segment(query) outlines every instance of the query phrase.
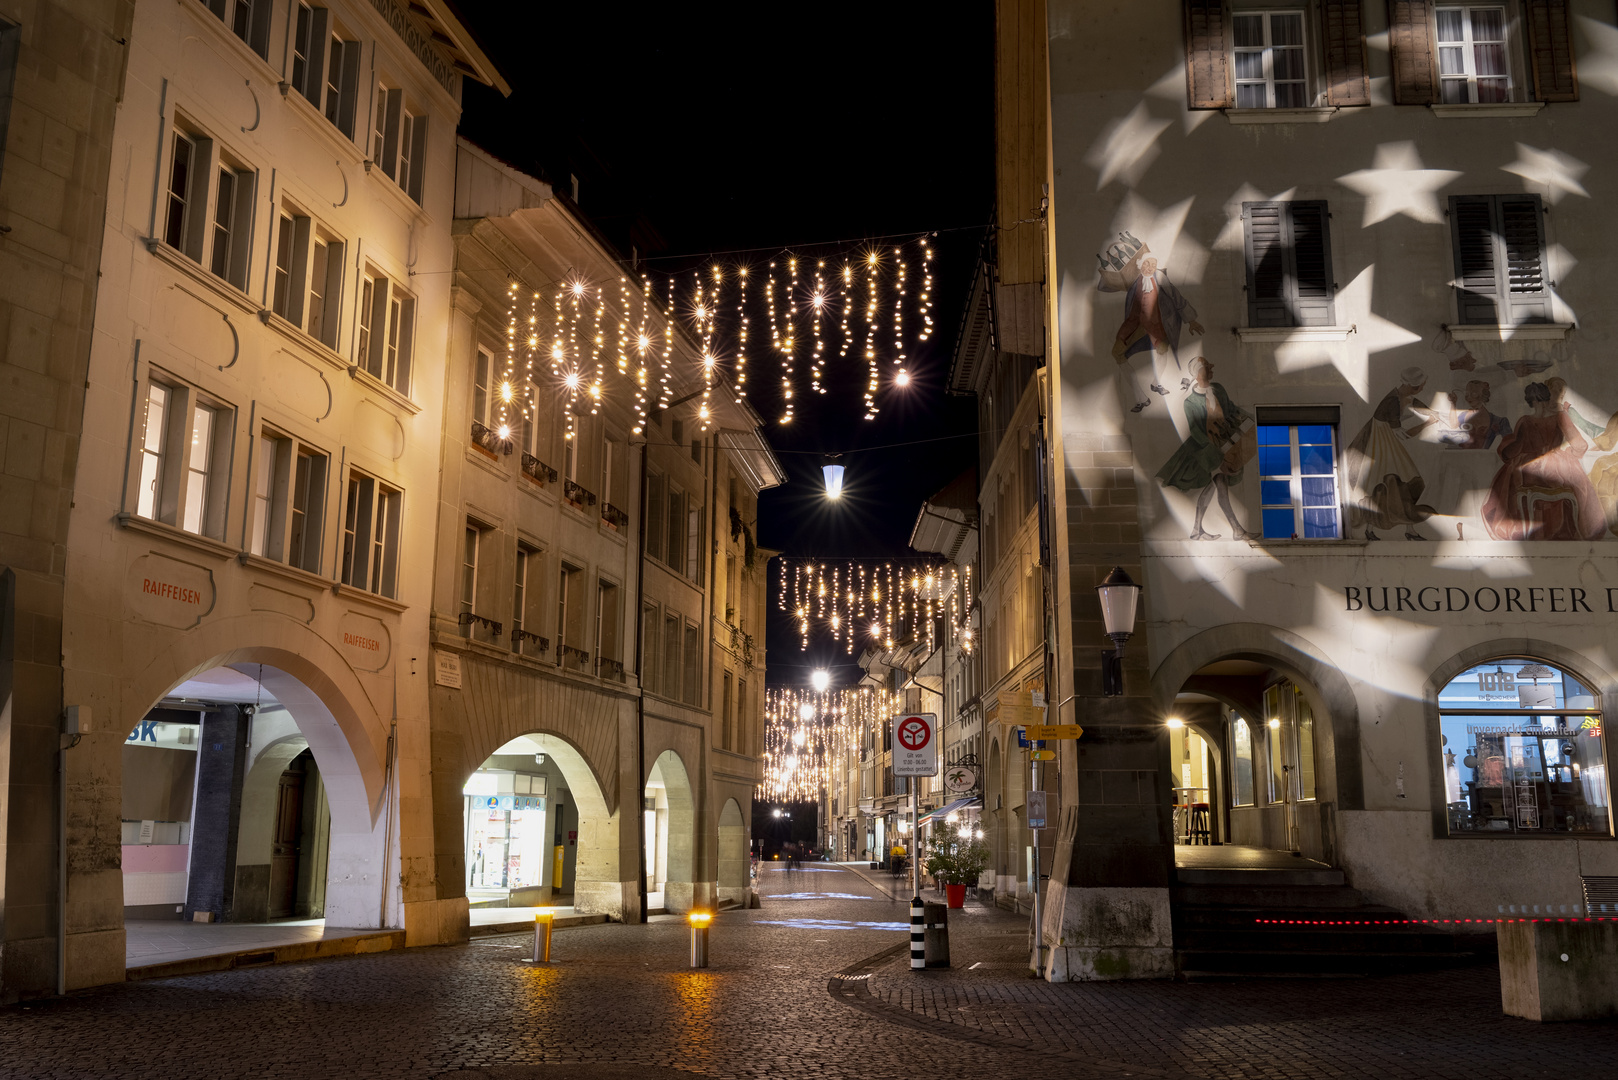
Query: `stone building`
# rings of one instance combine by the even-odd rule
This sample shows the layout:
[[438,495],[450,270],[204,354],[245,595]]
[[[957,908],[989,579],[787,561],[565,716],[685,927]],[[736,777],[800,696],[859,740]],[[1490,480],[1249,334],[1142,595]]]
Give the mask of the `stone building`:
[[[1008,0],[1000,5],[998,351],[1038,363],[1052,462],[1053,700],[1086,734],[1059,749],[1057,842],[1043,930],[1048,978],[1158,977],[1199,962],[1186,887],[1237,861],[1253,872],[1293,873],[1420,918],[1487,918],[1529,910],[1573,914],[1617,872],[1603,717],[1618,690],[1605,629],[1618,574],[1612,549],[1617,388],[1599,365],[1618,330],[1603,285],[1615,220],[1607,203],[1618,43],[1611,3],[1520,0],[1497,4],[1162,2],[1118,8]],[[1145,587],[1123,660],[1124,694],[1104,694],[1097,584],[1117,565]]]
[[[758,491],[783,481],[754,413],[723,388],[706,395],[699,349],[655,310],[643,320],[641,287],[569,199],[462,140],[457,151],[456,260],[438,545],[432,632],[435,678],[430,694],[440,886],[452,896],[457,881],[473,903],[520,905],[524,897],[570,897],[576,910],[636,921],[643,912],[745,900],[748,888],[748,824],[762,741],[763,564],[755,545]],[[671,381],[637,413],[634,378],[608,361],[601,394],[568,398],[565,373],[514,359],[507,328],[517,325],[519,353],[536,293],[549,323],[558,289],[571,300],[576,285],[590,334],[634,325],[637,338],[672,343]],[[515,788],[462,793],[469,773],[511,776]],[[497,799],[508,793],[529,807],[515,815]]]
[[66,533],[62,687],[66,704],[90,707],[94,725],[67,753],[67,986],[122,979],[126,917],[251,920],[291,914],[322,915],[334,926],[403,927],[412,943],[463,936],[465,913],[438,892],[429,773],[428,635],[444,360],[449,338],[455,131],[463,77],[504,85],[445,4],[196,2],[136,7],[116,120],[85,403],[86,427]]
[[67,535],[80,443],[114,127],[133,5],[127,1],[75,4],[37,0],[8,0],[0,6],[0,384],[6,388],[0,407],[0,625],[0,855],[0,1002],[58,987],[61,913],[56,833],[58,736],[62,713],[62,629]]

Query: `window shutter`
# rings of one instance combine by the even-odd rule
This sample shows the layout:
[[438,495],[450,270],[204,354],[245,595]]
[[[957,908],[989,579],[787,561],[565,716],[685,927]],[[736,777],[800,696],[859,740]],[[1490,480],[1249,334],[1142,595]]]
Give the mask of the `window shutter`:
[[1550,293],[1546,273],[1540,200],[1537,196],[1496,196],[1499,245],[1497,265],[1503,269],[1503,294],[1506,322],[1513,325],[1530,322],[1549,322],[1551,318]]
[[1526,0],[1526,17],[1536,100],[1548,102],[1574,101],[1579,98],[1571,33],[1571,17],[1567,0]]
[[1493,324],[1499,322],[1493,199],[1486,196],[1457,196],[1450,199],[1451,226],[1459,322]]
[[1395,103],[1403,105],[1427,105],[1438,101],[1435,67],[1435,54],[1431,29],[1433,16],[1431,0],[1389,0],[1389,23],[1394,95]]
[[341,103],[340,114],[336,122],[345,135],[354,138],[356,108],[361,47],[358,41],[346,42],[343,51],[342,66]]
[[1250,325],[1256,327],[1274,327],[1291,325],[1288,301],[1285,259],[1286,235],[1285,204],[1277,202],[1243,204],[1249,316]]
[[1335,286],[1329,247],[1329,214],[1326,201],[1315,200],[1288,203],[1291,266],[1289,275],[1293,304],[1294,326],[1334,326],[1334,300]]
[[1322,0],[1321,6],[1327,103],[1334,106],[1364,106],[1370,103],[1361,0]]
[[1227,14],[1224,4],[1218,0],[1184,0],[1188,94],[1189,107],[1195,109],[1218,109],[1232,105],[1227,42]]
[[325,83],[326,64],[325,51],[329,43],[329,11],[324,8],[315,8],[311,11],[309,53],[305,66],[303,85],[294,87],[318,109],[322,108],[322,100]]

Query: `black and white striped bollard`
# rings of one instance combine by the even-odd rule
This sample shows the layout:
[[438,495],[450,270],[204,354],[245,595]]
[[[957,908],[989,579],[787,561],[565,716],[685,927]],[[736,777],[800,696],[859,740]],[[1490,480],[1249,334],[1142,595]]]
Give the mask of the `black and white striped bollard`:
[[919,895],[912,898],[910,910],[910,965],[912,970],[922,970],[925,966],[925,907]]

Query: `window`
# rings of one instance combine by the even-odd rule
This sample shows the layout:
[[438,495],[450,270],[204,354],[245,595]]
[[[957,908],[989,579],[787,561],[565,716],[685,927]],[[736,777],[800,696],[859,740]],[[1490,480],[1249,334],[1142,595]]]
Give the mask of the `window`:
[[520,654],[532,654],[537,652],[537,642],[528,642],[528,635],[534,632],[529,619],[529,605],[535,600],[529,594],[529,584],[530,568],[538,563],[538,551],[520,542],[517,547],[514,572],[511,647],[513,652]]
[[310,218],[287,205],[280,213],[276,233],[276,254],[272,292],[272,310],[330,348],[336,348],[343,263],[344,244]]
[[1598,696],[1580,677],[1528,658],[1504,658],[1472,667],[1454,678],[1439,692],[1440,742],[1438,747],[1443,775],[1448,832],[1452,835],[1610,835],[1608,783]]
[[672,569],[685,570],[685,542],[687,534],[687,523],[685,511],[686,503],[686,494],[670,487],[666,496],[667,513],[666,518],[666,532],[663,562]]
[[692,460],[700,464],[702,460],[702,454],[703,444],[700,439],[693,439],[690,444],[690,448]]
[[16,24],[0,19],[0,165],[4,161],[17,63],[20,29]]
[[246,290],[252,229],[253,173],[223,162],[217,171],[211,246],[211,271],[241,289]]
[[287,436],[266,429],[260,434],[254,468],[254,504],[250,548],[252,553],[316,573],[320,572],[328,456]]
[[659,668],[660,658],[658,633],[660,625],[658,610],[654,604],[644,602],[641,614],[642,652],[641,659],[642,669],[639,673],[642,687],[648,692],[658,692],[659,684],[656,677]]
[[1298,108],[1310,104],[1305,83],[1304,21],[1302,12],[1257,12],[1232,15],[1236,101],[1237,108]]
[[734,731],[732,713],[732,698],[733,676],[729,671],[724,671],[722,679],[720,747],[727,749],[733,748]]
[[409,394],[413,340],[415,300],[378,272],[369,269],[362,274],[359,310],[359,331],[356,343],[356,359],[358,364],[371,375],[401,393]]
[[1232,714],[1232,754],[1234,761],[1232,803],[1239,806],[1254,805],[1255,801],[1254,781],[1255,777],[1254,744],[1253,733],[1247,721],[1239,715]]
[[463,535],[459,619],[466,637],[472,638],[476,637],[473,617],[476,609],[478,582],[479,560],[483,530],[479,525],[469,520],[465,524]]
[[700,628],[694,624],[687,623],[684,628],[684,692],[682,700],[687,704],[698,706],[701,702],[700,693],[702,681],[700,668],[703,656]]
[[1257,438],[1261,483],[1261,512],[1263,537],[1282,539],[1335,539],[1341,535],[1335,440],[1339,409],[1333,405],[1324,407],[1260,408]]
[[420,202],[422,168],[425,156],[426,118],[411,113],[406,106],[402,89],[389,89],[385,84],[378,87],[371,156],[378,167],[415,201]]
[[162,241],[219,277],[244,290],[247,284],[251,241],[255,173],[222,154],[216,155],[214,141],[191,131],[183,120],[178,120],[171,141],[166,190],[163,195]]
[[581,670],[590,656],[585,649],[587,626],[586,613],[585,575],[583,569],[563,562],[559,572],[557,627],[557,663]]
[[147,385],[145,419],[140,431],[140,470],[136,515],[219,540],[224,539],[226,514],[225,495],[231,452],[231,410],[203,400],[196,390],[154,380]]
[[488,351],[480,347],[476,351],[476,358],[474,364],[472,399],[472,419],[474,423],[488,427],[490,423],[490,376],[494,358]]
[[1435,9],[1440,81],[1440,100],[1447,104],[1470,103],[1503,103],[1511,100],[1506,44],[1507,18],[1503,7],[1440,7]]
[[598,580],[594,650],[596,670],[599,675],[607,677],[617,674],[614,668],[619,653],[618,638],[619,606],[617,586],[604,579]]
[[348,137],[353,138],[355,130],[354,125],[358,75],[361,48],[358,41],[348,40],[335,33],[328,40],[323,97],[323,111],[326,118]]
[[747,683],[745,679],[738,679],[736,733],[736,740],[732,745],[732,749],[745,753],[747,749],[746,738],[748,729],[745,724],[745,719],[748,714],[748,706]]
[[660,561],[664,558],[665,530],[665,516],[667,508],[668,492],[666,477],[656,474],[649,474],[646,482],[647,486],[646,504],[647,508],[647,520],[644,534],[646,555]]
[[272,6],[271,0],[207,0],[207,7],[226,24],[235,34],[261,57],[266,58],[269,33],[269,23]]
[[618,488],[615,482],[615,472],[616,460],[620,455],[616,453],[617,449],[612,439],[608,438],[603,442],[602,465],[600,484],[602,503],[612,505],[614,497],[618,494]]
[[348,482],[345,507],[341,580],[344,584],[392,598],[396,595],[402,492],[359,472],[352,472]]
[[1333,326],[1335,285],[1330,254],[1328,208],[1324,201],[1253,202],[1243,203],[1249,326]]
[[659,683],[660,691],[666,698],[679,699],[682,673],[680,663],[681,637],[684,621],[677,615],[665,612],[662,623],[663,666]]
[[1536,195],[1451,196],[1450,207],[1458,321],[1465,324],[1504,325],[1551,321],[1551,293],[1547,279],[1541,203]]
[[705,534],[702,506],[693,500],[687,500],[684,573],[687,578],[699,585],[703,583],[704,578],[703,551],[703,538]]
[[322,49],[328,12],[323,8],[315,8],[303,3],[297,3],[292,49],[291,86],[318,107],[320,102],[319,92],[321,85],[316,79],[321,67]]

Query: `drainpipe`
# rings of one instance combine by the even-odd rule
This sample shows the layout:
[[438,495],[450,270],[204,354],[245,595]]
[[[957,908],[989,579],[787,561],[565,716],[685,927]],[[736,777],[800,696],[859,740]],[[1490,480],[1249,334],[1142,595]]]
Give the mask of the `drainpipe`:
[[637,698],[637,778],[634,792],[633,809],[639,841],[635,862],[641,921],[645,921],[648,904],[648,894],[644,861],[646,848],[645,819],[642,804],[645,779],[645,731],[644,582],[646,529],[648,502],[648,479],[647,475],[649,438],[643,437],[640,462],[636,608],[637,616],[636,646]]

